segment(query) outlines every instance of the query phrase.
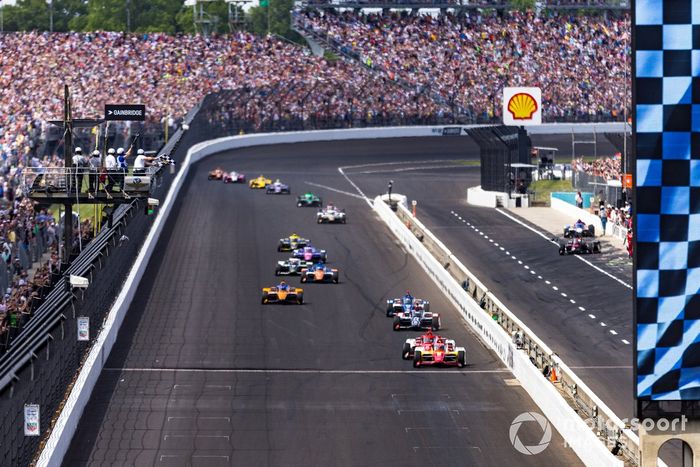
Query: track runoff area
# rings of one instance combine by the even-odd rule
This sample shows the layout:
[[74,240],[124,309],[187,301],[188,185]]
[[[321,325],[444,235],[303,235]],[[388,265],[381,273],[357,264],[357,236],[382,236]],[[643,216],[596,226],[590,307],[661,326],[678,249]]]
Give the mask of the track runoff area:
[[[456,312],[410,255],[404,251],[337,167],[373,163],[474,158],[458,137],[334,143],[315,143],[253,148],[213,156],[193,167],[120,332],[119,337],[82,418],[64,464],[69,465],[325,465],[579,465],[579,460],[550,425],[523,422],[523,414],[539,410],[499,360],[470,333]],[[467,349],[467,368],[415,368],[400,356],[404,339],[421,334],[411,331],[394,332],[385,312],[385,300],[406,293],[431,300],[431,311],[442,314],[442,334]],[[280,282],[274,274],[276,262],[290,255],[277,252],[278,239],[293,233],[310,238],[314,245],[327,250],[329,266],[340,269],[340,284],[300,284],[298,278],[287,278],[288,284],[304,287],[304,305],[261,305],[261,289]],[[249,179],[262,174],[291,185],[292,195],[269,195],[246,186],[206,180],[208,172],[216,167],[243,172]],[[310,190],[347,211],[346,225],[318,225],[313,208],[296,208],[296,195]],[[372,197],[384,190],[366,186],[365,193]],[[426,197],[435,186],[424,186]]]

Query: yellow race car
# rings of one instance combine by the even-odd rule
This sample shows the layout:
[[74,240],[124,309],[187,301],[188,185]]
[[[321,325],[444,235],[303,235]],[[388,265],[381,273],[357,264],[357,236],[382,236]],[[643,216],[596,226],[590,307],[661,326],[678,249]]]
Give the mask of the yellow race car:
[[303,304],[303,289],[290,286],[283,281],[279,285],[270,287],[263,288],[262,291],[261,304],[279,303],[290,303]]
[[258,177],[250,180],[249,183],[249,187],[252,189],[265,189],[268,185],[272,184],[272,180],[264,177],[265,176],[261,175]]

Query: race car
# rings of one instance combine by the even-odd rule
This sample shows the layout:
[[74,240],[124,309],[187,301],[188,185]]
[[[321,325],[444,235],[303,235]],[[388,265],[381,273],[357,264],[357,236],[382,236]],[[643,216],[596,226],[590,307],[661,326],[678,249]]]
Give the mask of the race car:
[[463,347],[457,347],[453,341],[446,340],[443,342],[436,342],[432,344],[417,346],[414,348],[413,361],[413,366],[416,367],[437,365],[440,366],[456,366],[462,369],[466,364],[466,349]]
[[425,330],[429,329],[435,331],[441,329],[441,319],[439,314],[430,312],[422,308],[417,308],[409,305],[400,312],[396,313],[393,320],[393,328],[396,332],[404,329]]
[[273,183],[269,184],[265,187],[266,191],[266,194],[291,194],[289,186],[280,182],[281,181],[277,180]]
[[581,220],[579,219],[572,225],[566,225],[564,228],[564,238],[571,238],[577,234],[584,237],[595,237],[595,227],[593,224],[587,225]]
[[574,237],[564,242],[560,242],[559,247],[559,255],[578,254],[601,253],[600,241],[596,240],[592,240],[584,239],[582,236],[576,235]]
[[261,175],[256,178],[250,180],[249,183],[249,187],[252,189],[265,189],[268,185],[272,184],[272,180],[264,177],[265,176]]
[[308,244],[302,248],[297,249],[293,250],[293,257],[305,260],[305,261],[322,262],[326,263],[327,259],[327,255],[326,250],[320,250]]
[[346,214],[344,209],[339,209],[330,203],[326,208],[322,209],[317,212],[317,224],[328,223],[340,223],[345,224],[347,219],[346,218]]
[[427,332],[427,333],[415,338],[409,338],[405,340],[402,350],[402,358],[405,360],[413,359],[416,347],[426,347],[431,345],[446,344],[450,344],[456,347],[455,340],[447,339],[430,331]]
[[288,237],[280,239],[277,250],[280,252],[284,252],[291,251],[304,247],[310,243],[309,239],[303,238],[296,234],[293,234]]
[[387,299],[386,304],[386,317],[392,317],[397,313],[413,307],[419,309],[423,309],[426,311],[430,311],[430,302],[427,300],[415,298],[408,291],[404,297],[391,299]]
[[216,168],[208,173],[208,180],[220,180],[222,179],[224,175],[224,171],[220,168]]
[[262,289],[261,304],[279,303],[288,303],[303,304],[303,289],[290,286],[283,281],[276,286],[268,287]]
[[310,268],[313,264],[312,262],[306,261],[301,260],[297,258],[289,258],[289,259],[277,262],[277,265],[275,271],[275,276],[284,275],[301,275],[305,268]]
[[326,266],[322,263],[316,263],[310,267],[302,270],[301,278],[301,282],[326,282],[339,283],[339,273],[338,269],[334,269]]
[[226,183],[245,183],[246,179],[245,175],[237,172],[236,171],[232,171],[230,172],[224,173],[223,178],[223,182]]
[[297,197],[297,207],[322,207],[322,202],[321,198],[314,194],[309,192]]

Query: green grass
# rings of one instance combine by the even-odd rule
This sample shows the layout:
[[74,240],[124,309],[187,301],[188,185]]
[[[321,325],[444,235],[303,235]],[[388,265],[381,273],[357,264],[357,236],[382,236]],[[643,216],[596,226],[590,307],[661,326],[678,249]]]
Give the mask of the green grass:
[[480,165],[480,160],[458,160],[454,162],[459,165],[468,166],[474,166],[479,167]]
[[534,200],[535,203],[540,203],[544,202],[548,205],[550,201],[550,194],[553,192],[570,192],[575,191],[570,180],[539,180],[530,184],[529,189],[535,193]]

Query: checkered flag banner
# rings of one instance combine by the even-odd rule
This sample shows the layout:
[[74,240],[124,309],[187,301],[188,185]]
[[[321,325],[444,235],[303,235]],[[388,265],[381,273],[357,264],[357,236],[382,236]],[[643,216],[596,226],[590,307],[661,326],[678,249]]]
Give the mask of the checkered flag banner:
[[637,0],[635,6],[635,38],[636,192],[635,218],[636,236],[636,390],[638,398],[649,400],[700,400],[700,1],[682,0]]

